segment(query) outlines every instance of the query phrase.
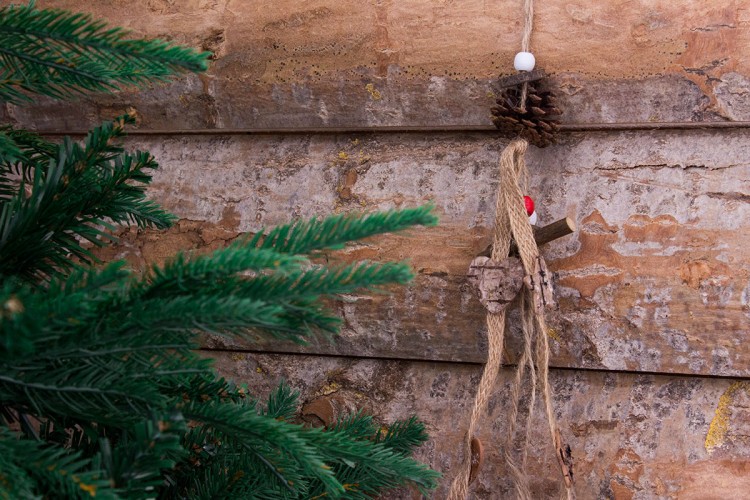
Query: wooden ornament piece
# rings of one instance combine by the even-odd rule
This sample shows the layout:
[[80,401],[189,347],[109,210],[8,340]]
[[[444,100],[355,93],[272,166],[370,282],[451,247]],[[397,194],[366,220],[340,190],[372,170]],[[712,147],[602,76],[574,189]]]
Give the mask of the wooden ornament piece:
[[468,484],[472,484],[478,475],[484,460],[484,452],[482,443],[477,437],[473,437],[470,444],[471,454],[471,465]]
[[532,71],[527,71],[507,76],[501,77],[498,79],[497,86],[502,89],[510,87],[514,87],[526,83],[540,80],[546,76],[545,72],[541,69],[537,69]]
[[500,262],[494,261],[488,257],[480,256],[472,260],[467,276],[469,282],[478,290],[479,300],[487,309],[490,313],[499,314],[515,299],[522,287],[525,273],[520,258],[510,257]]
[[[571,234],[577,230],[575,221],[567,217],[542,227],[533,226],[534,236],[537,247],[567,235]],[[488,257],[491,255],[492,245],[490,245],[478,255]],[[511,253],[517,253],[517,248],[514,242],[511,247]]]
[[570,446],[563,444],[560,430],[556,428],[554,440],[558,462],[567,488],[569,488],[574,484],[573,469],[573,459]]
[[566,217],[550,224],[539,228],[534,228],[534,238],[537,245],[542,245],[567,235],[571,234],[577,230],[576,225],[574,220],[568,217]]
[[331,398],[323,396],[315,399],[303,406],[302,411],[302,415],[316,417],[320,422],[312,422],[313,426],[317,427],[321,424],[326,428],[335,423],[336,409]]
[[534,267],[534,273],[524,277],[524,283],[532,292],[534,299],[534,307],[536,311],[540,311],[545,308],[548,309],[557,309],[558,305],[554,293],[553,274],[549,271],[544,260],[538,255]]

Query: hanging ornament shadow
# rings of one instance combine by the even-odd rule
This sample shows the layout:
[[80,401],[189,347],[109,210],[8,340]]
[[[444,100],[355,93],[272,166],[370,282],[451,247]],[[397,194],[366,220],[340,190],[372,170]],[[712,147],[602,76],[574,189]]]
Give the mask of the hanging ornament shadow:
[[[561,111],[554,93],[550,88],[546,74],[541,70],[525,71],[498,79],[498,86],[501,90],[495,105],[491,109],[494,124],[502,133],[512,137],[518,136],[526,140],[531,144],[541,148],[557,142],[557,136],[559,131]],[[527,86],[525,94],[523,86]]]

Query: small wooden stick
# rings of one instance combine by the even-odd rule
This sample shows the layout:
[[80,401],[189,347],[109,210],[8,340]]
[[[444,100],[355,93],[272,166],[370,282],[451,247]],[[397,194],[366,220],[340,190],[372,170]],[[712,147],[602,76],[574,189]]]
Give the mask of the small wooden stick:
[[[552,241],[573,233],[577,230],[575,222],[571,218],[567,217],[540,228],[534,226],[534,239],[538,246],[548,243]],[[492,243],[478,256],[491,256]],[[511,246],[511,254],[517,253],[517,248],[514,242]]]
[[539,80],[545,77],[546,75],[543,70],[539,69],[528,72],[524,71],[511,75],[499,78],[498,81],[497,86],[502,89],[515,86],[521,85],[521,84]]
[[543,227],[534,229],[534,238],[537,244],[538,245],[542,245],[577,231],[576,223],[570,218],[566,217]]

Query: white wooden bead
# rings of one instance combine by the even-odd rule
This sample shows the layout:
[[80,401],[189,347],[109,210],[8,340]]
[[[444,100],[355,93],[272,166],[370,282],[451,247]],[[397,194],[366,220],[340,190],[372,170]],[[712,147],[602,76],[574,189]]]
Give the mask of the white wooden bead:
[[514,66],[516,70],[521,71],[532,71],[535,66],[535,58],[533,54],[529,52],[520,52],[515,55],[514,61]]
[[529,218],[529,221],[531,225],[536,225],[538,219],[537,212],[536,214],[535,210]]

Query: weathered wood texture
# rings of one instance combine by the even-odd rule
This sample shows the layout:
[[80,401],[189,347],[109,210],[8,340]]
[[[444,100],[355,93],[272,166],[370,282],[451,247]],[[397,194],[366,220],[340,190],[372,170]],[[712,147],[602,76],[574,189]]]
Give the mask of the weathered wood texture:
[[[561,145],[528,153],[533,192],[542,224],[567,216],[577,221],[578,233],[546,245],[543,251],[553,271],[558,273],[560,308],[554,319],[553,365],[569,367],[742,376],[750,375],[750,354],[745,348],[750,328],[748,251],[745,244],[749,226],[750,139],[742,132],[661,132],[645,133],[569,135]],[[407,135],[176,138],[134,141],[133,146],[150,149],[163,165],[154,182],[151,195],[184,219],[175,230],[158,237],[132,238],[131,258],[134,263],[158,260],[178,247],[215,247],[242,231],[252,231],[300,217],[350,210],[372,210],[434,201],[442,222],[437,228],[413,230],[405,235],[377,239],[330,256],[334,258],[409,259],[420,274],[413,285],[385,296],[352,296],[339,307],[345,324],[337,345],[313,344],[307,347],[273,345],[273,349],[366,356],[481,362],[485,355],[485,312],[464,280],[470,262],[490,241],[499,152],[505,143],[480,135]],[[209,339],[209,348],[236,348],[251,346],[219,339]],[[122,248],[112,254],[128,255]]]
[[[492,82],[501,74],[513,74],[512,61],[520,46],[521,0],[437,2],[431,0],[391,1],[319,0],[313,1],[143,0],[84,2],[77,0],[50,0],[37,3],[92,12],[133,30],[136,35],[159,36],[216,52],[216,60],[209,73],[146,93],[125,93],[112,97],[87,98],[76,104],[46,102],[40,107],[9,108],[14,119],[44,129],[81,128],[133,106],[141,113],[141,128],[220,128],[314,126],[451,125],[491,124],[489,109],[495,92]],[[750,120],[750,101],[746,90],[750,82],[750,28],[750,10],[742,0],[661,2],[647,0],[590,2],[553,0],[538,4],[532,46],[539,66],[552,75],[568,122],[731,120]]]
[[[551,372],[555,411],[565,442],[572,447],[578,500],[607,499],[741,499],[750,488],[750,454],[746,445],[750,435],[750,384],[719,379],[557,370]],[[304,356],[212,353],[222,375],[250,384],[265,396],[283,379],[301,390],[302,404],[329,399],[340,412],[362,407],[384,425],[417,413],[426,423],[431,440],[418,451],[418,457],[451,479],[461,458],[457,452],[463,439],[480,367],[459,364],[366,360]],[[475,499],[496,499],[515,498],[502,457],[505,450],[509,388],[513,373],[503,370],[479,434],[485,446],[486,460],[472,489]],[[560,499],[561,478],[543,416],[534,418],[528,461],[534,499]],[[433,498],[445,498],[449,481],[445,481]],[[402,496],[388,495],[387,499],[413,497],[406,492]]]
[[[543,253],[559,278],[560,309],[551,320],[553,366],[587,370],[553,370],[555,409],[565,438],[572,445],[579,499],[740,498],[749,488],[748,384],[704,376],[750,377],[750,250],[750,137],[746,130],[566,133],[558,146],[528,152],[533,195],[542,225],[566,216],[577,222],[578,232],[544,247]],[[162,165],[150,194],[182,219],[165,233],[124,231],[122,244],[103,253],[105,258],[127,258],[136,268],[163,261],[179,249],[210,251],[245,233],[300,217],[354,210],[374,210],[434,201],[441,218],[441,226],[361,243],[329,258],[410,259],[419,274],[413,285],[386,296],[351,295],[337,307],[345,322],[339,343],[294,346],[235,343],[213,337],[205,340],[213,355],[221,372],[266,393],[282,376],[302,390],[305,403],[327,394],[348,408],[362,407],[386,422],[415,413],[427,421],[432,439],[419,454],[445,476],[439,499],[452,479],[480,367],[435,361],[483,362],[485,354],[485,312],[464,279],[469,262],[490,243],[499,152],[506,143],[490,134],[366,134],[160,137],[133,138],[129,145],[150,149]],[[119,0],[39,0],[38,4],[84,10],[133,29],[136,35],[160,36],[217,53],[209,73],[143,92],[86,98],[74,103],[41,102],[31,107],[0,106],[0,119],[40,130],[78,130],[134,107],[142,130],[323,127],[456,126],[489,125],[497,76],[512,73],[512,59],[520,44],[522,0],[399,1]],[[532,49],[560,97],[564,123],[750,121],[750,7],[742,0],[661,2],[546,0],[538,3]],[[508,498],[510,486],[502,458],[509,376],[504,372],[481,432],[488,455],[475,487],[476,498]],[[530,462],[536,498],[557,497],[560,482],[543,421],[534,421]],[[510,331],[508,362],[513,360],[518,331]],[[245,353],[246,349],[298,352],[303,354]],[[664,372],[672,375],[609,373],[605,371]]]

